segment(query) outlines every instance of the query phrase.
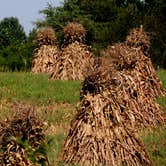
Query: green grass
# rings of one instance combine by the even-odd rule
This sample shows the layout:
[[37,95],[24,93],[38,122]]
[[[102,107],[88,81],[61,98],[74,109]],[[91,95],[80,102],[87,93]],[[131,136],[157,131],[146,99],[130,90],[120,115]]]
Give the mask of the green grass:
[[35,102],[48,104],[51,102],[67,102],[72,104],[76,104],[79,100],[79,93],[81,85],[80,81],[62,81],[60,80],[56,81],[52,80],[48,80],[48,76],[40,74],[41,75],[37,75],[30,73],[20,73],[16,72],[12,73],[2,73],[1,71],[0,76],[0,99],[6,99],[10,101],[15,101],[13,100],[22,101],[27,101],[35,103],[37,103]]
[[160,128],[155,129],[152,131],[150,131],[146,133],[142,133],[142,137],[141,137],[143,140],[145,144],[147,150],[149,154],[154,166],[165,166],[166,162],[166,131],[164,127],[160,127]]
[[[159,77],[163,84],[163,86],[166,90],[166,70],[158,70],[157,74],[158,74]],[[166,112],[166,97],[161,97],[157,99],[157,102],[162,106],[164,111]]]
[[166,70],[162,69],[160,70],[158,70],[157,73],[160,79],[163,83],[163,86],[166,90]]

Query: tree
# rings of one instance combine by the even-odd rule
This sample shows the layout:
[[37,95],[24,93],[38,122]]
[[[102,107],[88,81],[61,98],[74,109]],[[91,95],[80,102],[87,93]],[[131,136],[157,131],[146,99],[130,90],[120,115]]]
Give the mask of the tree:
[[149,1],[151,0],[145,0],[145,4],[146,16],[145,14],[143,25],[144,23],[145,28],[149,33],[153,34],[151,50],[151,57],[153,61],[155,64],[160,66],[166,68],[166,30],[165,32],[166,26],[166,12],[165,14],[166,8],[166,1],[164,0],[155,0]]
[[[124,38],[127,33],[128,29],[138,25],[137,21],[139,20],[140,14],[139,10],[142,10],[140,6],[142,5],[141,1],[137,0],[137,4],[135,0],[125,1],[111,0],[107,0],[103,1],[99,0],[65,0],[62,6],[58,7],[54,7],[49,4],[45,9],[39,12],[45,15],[45,21],[37,22],[37,26],[39,27],[47,25],[48,26],[52,26],[55,30],[60,41],[63,42],[63,33],[62,29],[64,25],[65,25],[69,22],[74,21],[81,23],[86,28],[87,32],[87,43],[98,49],[102,48],[106,46],[111,43],[124,39]],[[127,24],[127,28],[126,27]]]
[[0,23],[0,48],[9,46],[10,45],[16,45],[21,43],[25,41],[26,37],[26,35],[23,28],[20,24],[17,18],[13,17],[8,17],[10,18],[4,18]]
[[166,62],[166,35],[165,31],[166,27],[166,16],[165,12],[166,8],[166,0],[103,0],[65,0],[62,6],[58,7],[54,7],[48,4],[46,8],[40,12],[45,15],[45,19],[43,21],[37,22],[37,27],[46,26],[51,26],[54,28],[60,42],[61,44],[63,41],[63,26],[72,21],[76,21],[80,23],[84,26],[87,31],[87,44],[90,44],[94,48],[98,50],[105,47],[109,44],[116,42],[123,41],[130,29],[139,27],[142,23],[146,31],[156,35],[152,42],[151,53],[153,62],[160,64],[163,67]]
[[10,70],[14,71],[17,70],[26,70],[30,68],[32,59],[33,51],[35,48],[35,44],[33,43],[35,30],[34,30],[30,33],[28,37],[27,38],[23,28],[19,22],[20,21],[16,18],[12,17],[8,18],[4,18],[0,23],[0,69],[1,71]]

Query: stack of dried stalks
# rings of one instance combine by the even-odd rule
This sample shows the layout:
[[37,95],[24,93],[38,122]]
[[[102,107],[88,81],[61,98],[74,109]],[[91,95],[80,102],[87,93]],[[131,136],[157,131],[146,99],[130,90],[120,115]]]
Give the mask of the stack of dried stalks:
[[48,164],[48,160],[46,156],[40,151],[38,151],[41,145],[44,143],[45,139],[45,135],[43,129],[43,124],[40,118],[39,118],[31,107],[27,107],[19,105],[16,106],[20,107],[15,111],[14,117],[5,121],[0,123],[0,146],[1,150],[0,161],[0,165],[7,165],[12,166],[10,165],[21,166],[33,166],[36,164],[33,162],[38,162],[41,160],[46,161],[44,162]]
[[62,49],[61,54],[56,64],[55,63],[53,74],[52,72],[51,77],[52,79],[71,80],[82,80],[84,79],[88,69],[93,67],[94,59],[89,47],[86,45],[82,43],[85,37],[85,30],[81,24],[75,23],[69,23],[65,28],[64,26],[65,40],[66,46]]
[[54,30],[50,27],[46,27],[39,29],[36,35],[36,39],[39,47],[45,45],[56,45],[57,43],[57,39],[55,35]]
[[153,95],[154,97],[159,96],[164,96],[165,94],[165,92],[163,88],[162,87],[162,83],[158,77],[155,70],[149,57],[145,56],[140,48],[138,48],[130,47],[124,44],[119,43],[112,46],[108,46],[108,47],[105,51],[105,55],[111,59],[109,61],[115,69],[121,71],[125,71],[133,77],[139,85],[139,88],[147,95]]
[[121,115],[120,109],[116,102],[115,96],[109,97],[108,94],[110,92],[104,91],[103,93],[95,95],[87,95],[83,98],[81,107],[76,116],[74,120],[72,121],[70,130],[62,151],[62,159],[67,163],[73,163],[83,165],[96,165],[94,166],[103,165],[113,165],[111,166],[124,165],[132,166],[135,165],[139,166],[146,165],[151,165],[150,160],[146,152],[143,144],[137,138],[133,129],[128,129],[126,123],[122,120]]
[[[125,44],[118,44],[109,47],[106,52],[106,56],[97,60],[97,64],[95,64],[93,69],[89,71],[89,75],[84,79],[81,97],[81,106],[74,120],[72,121],[70,130],[62,151],[62,159],[68,163],[77,163],[81,165],[131,165],[135,165],[139,166],[144,165],[152,165],[142,143],[136,138],[135,133],[139,127],[155,127],[159,124],[165,123],[165,115],[161,112],[158,104],[156,104],[154,96],[163,94],[160,81],[157,76],[149,58],[145,56],[141,48],[139,47],[130,47]],[[151,85],[152,79],[155,85]],[[148,92],[144,92],[146,88]]]
[[36,37],[36,39],[38,43],[38,47],[35,51],[35,53],[32,62],[32,72],[35,73],[50,73],[53,71],[53,67],[57,60],[59,53],[59,51],[56,44],[57,44],[57,40],[53,29],[49,27],[45,28],[43,28],[38,31]]
[[139,85],[132,76],[125,71],[119,71],[115,69],[115,66],[110,63],[111,59],[106,57],[103,59],[99,59],[95,68],[85,79],[83,83],[81,107],[71,124],[71,127],[63,148],[62,155],[62,160],[68,163],[78,163],[81,165],[136,165],[140,166],[143,165],[152,165],[142,143],[136,138],[135,134],[138,128],[143,127],[155,127],[161,124],[165,123],[164,115],[160,111],[158,103],[157,105],[153,96],[145,96],[144,92],[139,87]]
[[42,46],[36,50],[36,51],[33,57],[32,64],[32,72],[35,73],[47,73],[49,74],[53,72],[53,68],[55,63],[57,63],[58,55],[59,57],[59,51],[57,47],[56,46],[48,45],[44,45]]
[[141,24],[140,28],[136,28],[131,30],[129,33],[129,34],[126,38],[126,43],[129,47],[140,48],[141,50],[144,54],[144,55],[149,56],[150,46],[150,38],[144,30],[142,25]]
[[124,71],[119,71],[115,70],[112,66],[109,67],[104,64],[108,63],[110,58],[105,59],[100,63],[104,66],[100,66],[93,71],[88,77],[86,77],[84,82],[83,83],[82,93],[81,96],[82,98],[89,93],[94,94],[99,94],[107,90],[108,94],[108,98],[114,98],[114,103],[111,103],[114,105],[114,109],[119,110],[120,114],[123,119],[124,122],[126,122],[126,125],[132,126],[136,129],[142,127],[155,127],[159,125],[160,124],[164,124],[165,122],[163,113],[160,109],[159,105],[156,103],[155,99],[152,95],[148,95],[144,93],[144,91],[140,88],[140,84],[137,81],[133,76],[131,76],[130,72]]
[[52,79],[71,80],[82,80],[84,79],[86,74],[87,74],[87,69],[93,66],[93,56],[86,45],[79,43],[77,41],[73,43],[68,45],[67,47],[63,48],[60,56],[59,60],[55,66],[54,71],[51,76]]
[[83,43],[85,41],[86,31],[82,25],[76,22],[69,22],[64,28],[64,44],[67,45],[70,43],[77,41],[81,43]]

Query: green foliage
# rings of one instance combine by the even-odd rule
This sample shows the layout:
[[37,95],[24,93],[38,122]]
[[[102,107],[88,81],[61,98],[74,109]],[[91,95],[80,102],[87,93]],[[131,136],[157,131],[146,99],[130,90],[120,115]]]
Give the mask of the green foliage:
[[45,15],[45,19],[42,21],[37,21],[36,23],[37,27],[46,26],[52,26],[55,30],[61,45],[63,42],[63,26],[69,22],[74,21],[81,23],[86,28],[87,32],[87,36],[86,40],[87,44],[92,45],[93,49],[99,51],[100,49],[105,47],[109,44],[116,42],[123,41],[130,29],[140,26],[142,23],[147,31],[155,35],[152,41],[151,55],[153,62],[160,66],[165,67],[166,61],[166,56],[165,41],[166,35],[165,31],[166,27],[166,17],[165,12],[166,4],[164,0],[153,0],[151,1],[147,0],[143,1],[139,0],[107,0],[103,1],[99,0],[81,0],[83,1],[75,0],[65,0],[62,6],[58,7],[53,7],[49,3],[45,9],[40,11],[41,13]]
[[139,10],[138,8],[139,4],[131,1],[127,1],[127,4],[123,5],[124,2],[109,0],[104,1],[98,0],[84,0],[80,2],[79,0],[65,0],[63,6],[59,7],[53,7],[49,4],[45,9],[40,12],[45,15],[45,20],[40,22],[36,22],[38,27],[48,25],[53,26],[62,44],[63,38],[63,34],[62,32],[63,26],[67,24],[67,22],[75,21],[83,24],[87,31],[87,43],[98,49],[102,48],[106,46],[110,43],[117,42],[115,41],[123,40],[129,28],[139,25],[136,21],[140,18]]
[[26,37],[25,33],[22,26],[20,24],[18,19],[14,17],[10,17],[8,18],[4,18],[0,23],[0,48],[1,48],[11,45],[16,45],[21,43],[25,41]]
[[32,58],[34,47],[33,43],[32,43],[29,42],[18,45],[10,45],[2,49],[0,49],[0,71],[9,71],[7,70],[15,71],[26,70],[30,69],[31,65]]
[[17,139],[16,137],[16,143],[19,145],[24,149],[25,149],[26,156],[28,160],[30,160],[35,164],[40,164],[42,166],[46,166],[47,164],[47,159],[48,161],[47,156],[48,152],[47,150],[47,146],[49,146],[51,140],[49,138],[46,143],[44,143],[38,144],[40,145],[36,148],[32,148],[29,141],[27,140],[23,140],[23,139],[18,137]]
[[165,33],[166,25],[166,1],[162,0],[151,0],[153,1],[146,0],[145,6],[146,14],[144,17],[144,19],[143,23],[146,30],[150,32],[153,36],[152,41],[151,53],[151,57],[153,61],[155,64],[160,66],[166,68],[166,31]]
[[33,55],[33,51],[35,48],[35,44],[31,41],[33,40],[33,36],[31,32],[31,35],[30,33],[28,39],[26,36],[23,28],[20,24],[18,19],[14,17],[9,17],[11,18],[4,18],[0,23],[0,71],[6,71],[10,70],[13,71],[26,70],[30,69],[31,65],[32,55]]

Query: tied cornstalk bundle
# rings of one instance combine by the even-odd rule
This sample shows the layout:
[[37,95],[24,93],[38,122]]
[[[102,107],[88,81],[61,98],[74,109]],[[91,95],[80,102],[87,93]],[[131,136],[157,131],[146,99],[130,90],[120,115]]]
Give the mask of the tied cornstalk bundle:
[[51,79],[71,80],[82,80],[84,79],[88,69],[93,67],[94,60],[93,55],[90,50],[89,47],[83,44],[76,41],[75,42],[70,44],[66,47],[62,49],[61,55],[60,55],[58,60],[54,67],[54,70],[52,74],[51,75]]
[[149,56],[151,42],[150,44],[150,38],[144,30],[142,25],[141,24],[140,28],[136,28],[131,30],[129,33],[130,34],[126,37],[126,41],[125,41],[126,43],[129,47],[140,48],[141,50],[144,54],[144,55]]
[[44,27],[42,28],[37,31],[36,38],[37,43],[39,47],[45,45],[56,45],[57,43],[57,39],[55,35],[54,30],[50,27]]
[[84,27],[80,24],[76,22],[69,22],[64,28],[63,33],[64,31],[64,44],[67,45],[73,42],[77,41],[81,43],[83,43],[85,41],[86,31]]
[[163,96],[166,94],[164,89],[163,88],[162,83],[157,75],[150,58],[144,55],[140,48],[136,48],[132,47],[131,48],[123,43],[119,43],[112,46],[108,46],[106,50],[105,51],[105,55],[106,57],[110,57],[110,60],[109,61],[113,67],[117,70],[121,71],[125,71],[124,70],[131,74],[135,79],[139,86],[146,95],[153,95],[154,97],[159,96]]
[[[129,74],[125,71],[118,71],[112,68],[112,65],[111,67],[105,66],[105,64],[103,61],[104,66],[100,66],[90,73],[85,79],[83,83],[83,86],[81,94],[81,99],[89,93],[94,95],[99,94],[100,94],[104,91],[108,91],[108,98],[114,98],[114,102],[113,105],[115,106],[114,109],[119,110],[121,117],[126,125],[132,126],[136,129],[141,129],[147,127],[156,127],[160,124],[165,124],[165,116],[163,112],[161,111],[159,106],[156,102],[154,97],[151,95],[145,95],[144,90],[143,92],[136,80],[132,77],[130,73]],[[109,58],[107,58],[108,60],[104,59],[104,61],[109,62]]]
[[32,61],[32,72],[37,74],[38,73],[44,73],[51,74],[53,70],[53,67],[56,62],[59,55],[59,50],[57,46],[57,40],[54,31],[51,27],[45,27],[47,28],[42,28],[37,32],[36,39],[38,44],[38,48],[35,51]]
[[0,155],[0,165],[14,166],[34,166],[41,161],[43,161],[46,165],[50,165],[49,164],[47,157],[43,152],[39,150],[45,141],[45,136],[43,128],[43,122],[35,112],[33,108],[29,106],[25,106],[17,103],[14,107],[14,108],[18,107],[17,108],[13,117],[4,121],[0,123],[0,146],[1,150]]
[[107,58],[108,61],[109,59],[109,63],[117,70],[121,70],[126,69],[130,70],[134,68],[136,63],[140,58],[143,54],[142,53],[139,49],[131,48],[123,43],[116,43],[118,44],[110,45],[103,51],[103,57]]
[[67,163],[72,163],[82,165],[92,165],[96,166],[101,165],[111,166],[124,165],[132,166],[134,165],[138,166],[147,165],[151,165],[151,162],[145,150],[145,148],[141,141],[137,138],[134,130],[126,127],[126,123],[121,118],[121,114],[117,108],[116,102],[114,98],[107,97],[109,93],[106,91],[100,94],[92,95],[88,94],[82,99],[81,103],[81,107],[78,112],[74,119],[71,123],[71,127],[62,150],[62,159]]
[[40,47],[41,48],[36,49],[35,53],[33,57],[32,64],[32,72],[35,73],[45,73],[49,74],[53,72],[53,68],[55,63],[57,63],[57,60],[59,55],[59,51],[57,47],[56,46],[48,45],[44,45]]

